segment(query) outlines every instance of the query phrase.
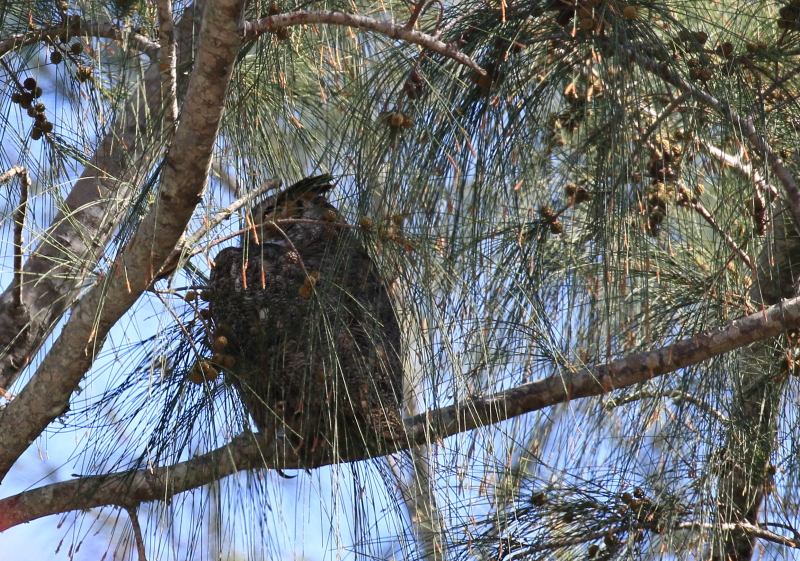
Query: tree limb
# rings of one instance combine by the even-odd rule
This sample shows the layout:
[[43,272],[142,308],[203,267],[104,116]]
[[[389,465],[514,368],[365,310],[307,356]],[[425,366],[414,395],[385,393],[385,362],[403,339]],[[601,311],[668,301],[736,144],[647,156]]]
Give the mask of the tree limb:
[[[591,368],[565,369],[549,377],[490,395],[417,415],[406,420],[408,442],[386,453],[434,442],[440,439],[578,398],[601,395],[663,375],[781,333],[786,329],[800,327],[800,296],[750,315],[726,323],[720,327],[656,350],[632,354],[610,363]],[[0,500],[0,531],[51,514],[110,505],[127,506],[144,502],[167,499],[176,494],[208,484],[239,471],[261,468],[292,469],[313,467],[366,459],[364,455],[321,459],[312,466],[302,463],[286,440],[262,434],[243,433],[233,438],[229,444],[197,457],[170,466],[82,478],[48,485]],[[8,407],[17,404],[18,397]]]
[[126,313],[143,292],[151,286],[157,272],[176,246],[202,197],[224,108],[224,102],[241,40],[238,24],[241,20],[244,0],[210,0],[204,12],[199,46],[177,130],[166,159],[159,198],[139,225],[135,235],[122,250],[114,270],[91,289],[74,307],[64,328],[30,381],[0,415],[0,473],[4,476],[33,440],[56,418],[68,409],[70,396],[92,364],[97,351],[115,322]]
[[[169,136],[141,138],[141,130],[153,130],[152,116],[161,114],[161,82],[159,64],[150,64],[141,83],[132,88],[130,98],[115,119],[57,213],[23,267],[24,275],[29,281],[22,299],[23,309],[15,305],[12,287],[7,288],[0,296],[0,387],[9,388],[16,380],[65,312],[76,300],[118,225],[118,217],[124,213],[162,144],[169,140]],[[177,28],[178,62],[190,60],[198,27],[194,19],[194,9],[190,6],[185,10]],[[199,10],[205,0],[199,0],[194,6]],[[84,27],[70,28],[70,32],[78,32]],[[86,24],[89,29],[99,29],[91,24]],[[46,30],[35,33],[50,33]]]
[[368,17],[333,11],[322,10],[318,11],[301,11],[284,13],[244,23],[244,41],[252,41],[257,39],[266,32],[283,27],[298,25],[321,23],[344,26],[373,31],[392,38],[419,45],[429,51],[437,53],[452,59],[485,76],[485,71],[476,63],[465,54],[461,52],[452,44],[446,44],[432,36],[388,22],[381,21]]

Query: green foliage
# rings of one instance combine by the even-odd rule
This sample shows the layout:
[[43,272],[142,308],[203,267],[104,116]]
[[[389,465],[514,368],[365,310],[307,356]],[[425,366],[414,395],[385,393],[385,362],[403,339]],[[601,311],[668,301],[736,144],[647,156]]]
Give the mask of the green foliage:
[[[797,280],[796,230],[770,157],[732,122],[731,111],[751,121],[795,176],[800,167],[798,6],[783,3],[681,0],[658,2],[503,0],[495,4],[431,2],[416,26],[472,57],[486,75],[401,40],[326,23],[278,29],[242,46],[227,99],[210,186],[188,230],[194,231],[229,202],[274,176],[290,182],[324,169],[338,177],[337,205],[351,225],[366,216],[359,237],[393,286],[399,316],[407,329],[409,394],[425,411],[678,341],[793,295]],[[739,533],[722,525],[737,518],[723,510],[734,503],[726,478],[746,478],[754,501],[769,511],[770,532],[798,525],[796,340],[789,337],[719,356],[678,373],[449,438],[429,458],[446,555],[456,558],[686,558],[719,555]],[[183,296],[204,287],[213,255],[251,219],[242,213],[206,235],[191,258],[132,310],[130,318],[153,313],[159,333],[123,346],[109,342],[86,384],[102,383],[104,390],[74,401],[68,429],[91,429],[94,436],[78,451],[86,474],[170,465],[221,446],[250,425],[225,375],[195,384],[190,377],[213,352],[199,302]],[[2,96],[2,167],[21,163],[32,170],[37,193],[27,226],[34,241],[62,207],[64,195],[114,121],[127,118],[123,106],[142,81],[148,62],[128,43],[76,32],[77,38],[54,39],[12,49],[0,60],[8,92]],[[385,458],[352,466],[327,468],[293,488],[308,503],[349,504],[355,554],[385,557],[435,556],[416,543]],[[2,36],[108,18],[151,39],[158,36],[155,6],[144,2],[9,2],[0,5]],[[146,213],[157,204],[164,146],[162,114],[153,113],[140,131],[142,157],[130,162],[135,193],[89,283],[112,273]],[[188,509],[216,508],[227,515],[273,503],[289,484],[258,471],[237,489],[191,492],[179,501]],[[250,527],[225,528],[228,546],[272,556],[291,546],[277,537],[278,507],[260,510]],[[280,4],[279,11],[324,9],[404,23],[409,13],[405,2]],[[183,547],[196,552],[199,533],[174,506],[164,524],[190,528]],[[28,114],[25,78],[35,77],[47,110]],[[263,2],[248,2],[246,20],[273,14]],[[9,239],[16,198],[8,195],[4,235]],[[178,97],[185,96],[189,61],[179,68]],[[788,550],[766,541],[765,556],[780,557]],[[329,535],[332,550],[346,543],[334,526]],[[189,5],[175,5],[176,20],[192,11]],[[717,99],[724,111],[716,111],[701,95]],[[398,462],[408,468],[412,457],[400,453]]]

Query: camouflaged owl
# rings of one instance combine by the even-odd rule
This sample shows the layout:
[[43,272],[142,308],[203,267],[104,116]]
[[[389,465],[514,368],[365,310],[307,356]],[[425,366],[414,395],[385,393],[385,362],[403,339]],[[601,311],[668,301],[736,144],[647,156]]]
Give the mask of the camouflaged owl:
[[262,432],[285,432],[301,458],[309,459],[331,455],[345,456],[357,450],[380,454],[389,444],[405,438],[400,411],[402,376],[400,331],[384,281],[358,239],[358,233],[341,219],[336,209],[324,196],[333,187],[330,174],[307,178],[257,205],[252,211],[253,223],[250,233],[242,237],[240,247],[225,248],[216,256],[210,279],[211,291],[210,309],[216,337],[226,336],[226,355],[234,356],[236,365],[228,372],[258,430]]

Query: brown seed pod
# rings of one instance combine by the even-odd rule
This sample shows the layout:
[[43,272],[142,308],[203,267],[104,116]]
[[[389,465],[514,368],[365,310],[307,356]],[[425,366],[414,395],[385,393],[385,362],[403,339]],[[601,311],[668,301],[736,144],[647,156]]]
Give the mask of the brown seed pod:
[[42,135],[42,131],[41,129],[37,127],[33,127],[30,132],[30,138],[34,140],[36,140],[40,139]]
[[235,366],[236,362],[236,361],[235,357],[228,355],[227,355],[223,357],[223,361],[222,365],[226,368],[231,368]]
[[43,133],[48,133],[52,132],[53,128],[53,124],[52,122],[44,121],[39,126]]
[[402,127],[408,129],[412,127],[413,127],[414,123],[415,122],[413,117],[403,114],[402,116],[403,118]]
[[214,344],[214,349],[218,350],[222,350],[228,346],[228,341],[226,337],[224,336],[219,336],[215,339]]
[[600,549],[600,547],[596,544],[592,544],[588,549],[587,553],[589,558],[594,558],[598,553]]
[[632,6],[626,6],[622,12],[624,19],[631,20],[636,19],[638,15],[638,11],[636,7]]
[[551,233],[555,234],[559,234],[563,233],[564,229],[563,223],[559,220],[555,220],[555,221],[550,223],[550,229]]
[[323,216],[322,215],[323,220],[332,222],[336,220],[338,215],[336,211],[331,209],[324,211]]
[[306,298],[310,298],[313,293],[313,286],[307,283],[305,283],[299,288],[299,293],[302,297]]
[[35,79],[31,77],[27,77],[23,82],[23,87],[29,91],[33,91],[37,87],[37,83]]
[[587,31],[593,30],[596,24],[594,20],[590,17],[588,18],[584,18],[580,20],[579,25],[580,29]]
[[269,16],[273,16],[281,13],[281,11],[279,5],[275,2],[273,2],[269,5],[268,10],[268,14]]
[[79,82],[83,83],[92,78],[93,68],[91,67],[79,66],[76,72],[76,78]]
[[285,27],[280,27],[275,31],[276,39],[283,41],[291,39],[291,32],[289,28]]
[[731,57],[733,53],[734,49],[733,43],[729,42],[725,42],[720,45],[720,50],[723,55],[727,58]]
[[552,209],[549,205],[542,205],[538,211],[540,216],[546,221],[551,222],[555,220],[556,216]]
[[63,60],[63,56],[61,52],[57,50],[54,50],[50,55],[50,62],[55,65],[56,65],[60,64]]
[[84,51],[84,47],[82,43],[80,42],[75,42],[70,45],[70,53],[77,56],[82,54]]
[[208,303],[211,299],[212,295],[211,291],[207,290],[205,290],[200,293],[200,299]]
[[288,264],[295,264],[299,262],[300,261],[300,257],[298,253],[294,251],[290,251],[285,254],[285,259]]
[[396,128],[402,126],[404,121],[404,116],[400,113],[395,113],[390,115],[387,121],[390,126]]
[[373,224],[372,220],[368,217],[364,216],[359,219],[359,224],[361,228],[365,230],[369,230],[372,228]]
[[191,302],[196,300],[199,294],[195,291],[188,291],[184,296],[184,300],[187,302]]
[[206,309],[201,309],[199,312],[200,317],[205,320],[207,320],[211,318],[211,314],[210,310]]

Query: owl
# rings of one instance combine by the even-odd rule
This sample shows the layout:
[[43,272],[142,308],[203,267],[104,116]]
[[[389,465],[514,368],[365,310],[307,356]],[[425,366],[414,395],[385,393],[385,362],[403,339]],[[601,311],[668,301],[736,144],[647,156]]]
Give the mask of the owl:
[[240,247],[227,247],[216,255],[210,278],[210,309],[213,326],[212,345],[236,365],[225,371],[259,432],[283,432],[295,448],[299,458],[311,464],[315,458],[349,456],[353,454],[377,454],[406,437],[400,412],[402,385],[401,340],[398,324],[384,280],[358,239],[357,231],[345,223],[325,195],[333,187],[330,174],[306,178],[257,205],[252,211],[253,225],[240,241]]

